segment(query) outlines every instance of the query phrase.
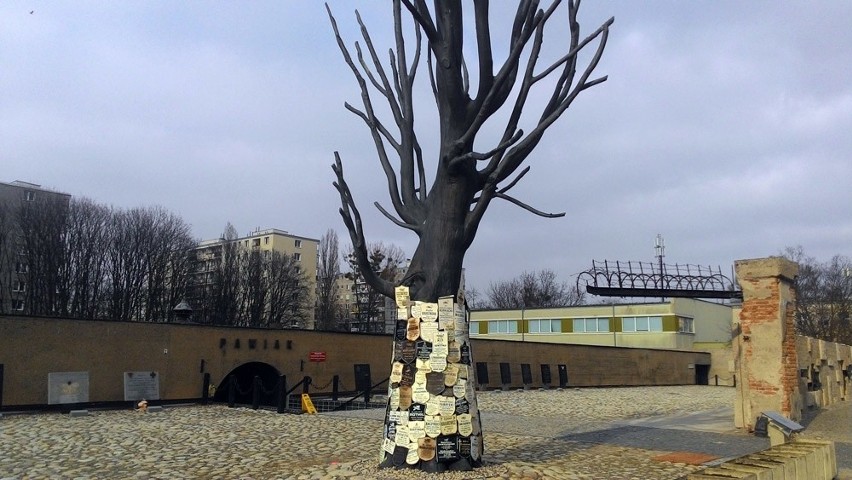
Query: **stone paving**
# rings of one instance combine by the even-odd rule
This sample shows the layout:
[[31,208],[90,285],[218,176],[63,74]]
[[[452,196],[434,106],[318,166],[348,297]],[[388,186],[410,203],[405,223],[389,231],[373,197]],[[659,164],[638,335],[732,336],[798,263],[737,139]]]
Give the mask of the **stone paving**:
[[[676,479],[703,467],[653,459],[674,450],[707,452],[703,445],[739,445],[737,454],[748,453],[753,437],[734,431],[732,417],[734,389],[725,387],[681,386],[675,387],[605,388],[478,393],[485,440],[484,466],[474,471],[431,475],[409,470],[376,469],[382,429],[383,410],[313,415],[280,415],[271,411],[219,406],[166,407],[162,412],[145,414],[129,410],[93,411],[90,416],[73,418],[66,414],[23,414],[0,417],[0,480],[49,479],[303,479],[307,480],[428,478],[455,479],[503,478],[546,479]],[[660,432],[650,436],[650,428],[630,424],[646,418],[723,409],[731,409],[730,428],[722,428],[711,441],[682,438],[660,450],[656,437],[674,437]],[[638,434],[629,442],[613,441],[612,431],[627,428]]]

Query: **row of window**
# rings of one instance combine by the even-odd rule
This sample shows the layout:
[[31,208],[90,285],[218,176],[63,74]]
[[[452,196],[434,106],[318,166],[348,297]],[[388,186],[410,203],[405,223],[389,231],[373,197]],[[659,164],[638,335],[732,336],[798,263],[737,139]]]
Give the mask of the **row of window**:
[[[572,321],[572,333],[610,333],[610,317],[590,317],[588,318],[560,319],[540,319],[528,320],[528,333],[562,333],[562,321]],[[636,316],[634,317],[620,317],[622,324],[621,331],[625,333],[646,332],[663,332],[663,322],[661,316]],[[488,322],[488,333],[518,333],[518,320],[493,320]],[[678,333],[694,333],[694,319],[678,316]],[[471,322],[471,334],[475,335],[479,333],[477,322]]]

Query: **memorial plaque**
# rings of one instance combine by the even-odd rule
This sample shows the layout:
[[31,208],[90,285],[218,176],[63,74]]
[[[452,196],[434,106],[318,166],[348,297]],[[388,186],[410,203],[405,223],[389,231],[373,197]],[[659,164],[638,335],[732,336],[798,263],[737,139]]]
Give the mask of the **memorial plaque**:
[[428,358],[426,359],[416,358],[415,365],[418,372],[428,373],[431,372],[431,366]]
[[385,425],[385,433],[384,437],[392,441],[395,441],[397,429],[397,424],[395,423],[389,423]]
[[436,450],[436,440],[432,438],[427,436],[418,440],[418,453],[421,460],[427,461],[431,460],[435,458]]
[[427,379],[426,374],[430,372],[420,369],[416,369],[416,370],[414,378],[414,384],[417,384],[426,385],[427,381]]
[[420,421],[413,421],[408,423],[408,433],[410,442],[417,442],[421,438],[427,437],[425,430],[425,420]]
[[413,385],[414,381],[414,367],[410,365],[403,364],[401,378],[399,382],[401,386],[407,386],[409,387]]
[[402,361],[402,351],[404,346],[409,340],[394,340],[393,356],[393,360],[397,360]]
[[455,365],[458,369],[458,378],[463,379],[468,379],[468,366],[464,364],[457,364]]
[[448,354],[448,336],[446,331],[440,331],[436,332],[434,341],[432,347],[432,354],[438,354],[444,357]]
[[400,398],[400,388],[392,388],[390,395],[390,407],[392,410],[396,410],[399,408]]
[[403,410],[408,410],[411,404],[412,400],[412,388],[409,386],[402,386],[398,389],[400,394],[399,408]]
[[421,319],[425,322],[435,322],[438,318],[438,303],[432,303],[424,302],[421,307]]
[[466,315],[465,310],[463,305],[455,302],[454,307],[454,316],[455,322],[460,323],[464,323],[466,320]]
[[458,321],[458,319],[455,323],[455,333],[456,339],[460,342],[467,339],[469,335],[469,322],[466,318],[464,321]]
[[440,412],[440,397],[431,397],[427,403],[425,412],[427,416],[438,415]]
[[471,454],[471,442],[470,438],[464,437],[459,435],[457,438],[459,455],[462,457],[470,458]]
[[411,308],[411,316],[419,319],[421,316],[422,306],[422,302],[420,302],[416,301],[412,303]]
[[137,371],[135,372],[124,372],[124,399],[127,401],[152,400],[156,400],[160,399],[159,384],[159,376],[157,372],[147,371]]
[[470,414],[462,414],[456,416],[458,425],[458,434],[465,436],[470,436],[473,432],[472,418]]
[[406,458],[406,463],[409,465],[416,465],[419,461],[418,444],[415,442],[409,444],[407,453]]
[[401,423],[403,418],[408,416],[408,411],[393,410],[388,413],[388,420],[395,423]]
[[441,417],[438,415],[425,415],[424,430],[427,436],[434,438],[439,437],[441,430]]
[[403,308],[407,307],[410,300],[410,292],[409,287],[405,286],[399,286],[395,288],[395,300],[398,308]]
[[453,395],[457,398],[463,398],[466,396],[467,392],[466,388],[467,384],[467,380],[463,380],[459,379],[452,389]]
[[456,383],[458,379],[458,374],[459,370],[457,365],[453,364],[448,364],[444,371],[443,375],[444,375],[443,381],[444,385],[448,387],[452,387]]
[[420,335],[423,340],[430,343],[434,342],[434,338],[439,326],[438,322],[430,321],[423,321],[420,326],[421,330]]
[[407,413],[409,422],[416,421],[423,421],[425,418],[425,404],[414,403],[416,404],[412,404]]
[[[432,352],[432,345],[423,340],[416,342],[417,356],[420,360],[421,359],[427,360]],[[421,328],[421,337],[424,331]]]
[[470,404],[466,398],[457,398],[455,404],[456,406],[455,411],[456,415],[466,414],[470,412]]
[[461,359],[461,351],[458,343],[454,341],[449,343],[448,349],[447,360],[450,363],[459,363]]
[[426,390],[430,393],[434,395],[440,395],[444,391],[445,385],[445,377],[444,373],[438,372],[431,372],[425,375],[427,380],[426,385]]
[[444,415],[442,412],[441,419],[441,435],[451,435],[457,433],[457,421],[455,415]]
[[414,402],[426,404],[431,397],[424,384],[415,384],[412,388],[412,399]]
[[467,365],[471,365],[470,346],[465,342],[460,348],[461,352],[461,356],[460,363]]
[[396,446],[407,446],[410,441],[409,438],[409,428],[407,423],[402,424],[397,424],[396,431],[395,440]]
[[454,299],[451,295],[446,297],[439,297],[438,301],[439,319],[453,317],[454,313],[453,305]]
[[392,384],[396,383],[400,383],[402,377],[403,369],[405,365],[400,362],[393,362],[391,373],[389,379]]
[[415,341],[419,338],[420,334],[420,319],[413,317],[408,319],[407,325],[407,329],[406,338],[411,341]]
[[438,399],[439,407],[439,411],[440,415],[445,416],[453,416],[455,411],[455,397],[447,396],[439,396]]
[[396,445],[395,444],[394,440],[393,440],[386,438],[383,440],[382,447],[383,451],[389,454],[393,454]]
[[439,462],[446,462],[448,463],[459,459],[458,444],[457,436],[453,435],[442,436],[437,439],[437,447],[436,454]]
[[449,331],[454,331],[455,327],[455,320],[453,316],[449,316],[447,317],[440,317],[438,324],[440,330]]
[[405,341],[402,346],[401,353],[401,357],[403,361],[410,364],[416,359],[416,346],[414,342],[410,341]]
[[395,335],[395,340],[399,341],[402,340],[406,340],[408,323],[407,319],[397,320],[396,324]]
[[447,366],[446,356],[436,355],[434,351],[430,357],[429,363],[431,371],[436,372],[442,372]]
[[405,463],[408,451],[406,447],[407,447],[407,443],[404,445],[399,445],[398,442],[395,446],[393,455],[392,456],[392,462],[394,466],[398,467],[402,467]]
[[408,308],[398,308],[397,311],[397,317],[396,315],[397,320],[407,321],[407,319],[411,316]]
[[[61,404],[84,403],[89,401],[89,371],[83,371],[81,372],[54,372],[48,373],[48,404]],[[141,398],[133,400],[141,400]]]

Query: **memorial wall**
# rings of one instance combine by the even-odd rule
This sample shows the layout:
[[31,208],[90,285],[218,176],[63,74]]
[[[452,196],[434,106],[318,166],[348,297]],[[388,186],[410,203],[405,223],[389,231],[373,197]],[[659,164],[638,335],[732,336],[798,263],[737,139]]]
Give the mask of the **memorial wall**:
[[[341,391],[353,391],[356,387],[355,369],[369,370],[373,385],[391,375],[389,336],[296,330],[273,330],[181,324],[163,324],[0,316],[0,408],[7,411],[22,407],[72,403],[129,402],[143,398],[164,402],[201,398],[204,373],[209,373],[213,386],[223,385],[229,374],[245,364],[266,364],[287,377],[290,386],[307,375],[313,379],[313,393],[317,388],[330,392],[331,378],[337,374]],[[545,384],[571,386],[676,385],[696,383],[696,366],[710,365],[710,354],[698,352],[473,339],[471,343],[475,364],[473,368],[479,388],[538,388]]]

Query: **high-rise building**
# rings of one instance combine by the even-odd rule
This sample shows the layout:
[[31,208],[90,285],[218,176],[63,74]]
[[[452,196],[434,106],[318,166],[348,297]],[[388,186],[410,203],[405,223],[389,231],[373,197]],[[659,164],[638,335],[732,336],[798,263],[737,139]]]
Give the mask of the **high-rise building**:
[[[210,303],[205,301],[215,290],[223,288],[222,283],[229,280],[221,275],[223,266],[227,269],[229,254],[236,260],[239,256],[259,252],[261,261],[269,261],[275,252],[290,256],[304,273],[307,280],[307,296],[301,318],[288,318],[281,322],[275,322],[267,326],[275,326],[314,329],[314,307],[315,303],[318,250],[319,240],[291,234],[285,231],[276,229],[258,229],[245,236],[231,239],[222,238],[201,241],[195,249],[196,265],[189,282],[190,288],[187,299],[197,318],[207,318],[213,323],[218,323],[216,316],[222,314],[204,310],[211,308]],[[236,308],[235,302],[244,301],[235,297],[223,308]],[[226,293],[228,288],[224,286]]]
[[[26,314],[45,312],[35,311],[32,301],[34,293],[42,290],[55,293],[57,286],[49,284],[57,279],[56,262],[44,261],[51,255],[59,255],[59,251],[51,250],[50,246],[60,241],[50,223],[62,222],[62,216],[66,215],[71,195],[43,188],[39,185],[16,180],[10,183],[0,182],[0,312]],[[37,226],[45,227],[40,230],[30,232],[39,241],[27,243],[26,230],[31,230]],[[45,295],[38,295],[41,300]],[[32,255],[39,255],[37,259]],[[39,248],[36,252],[36,243]]]

